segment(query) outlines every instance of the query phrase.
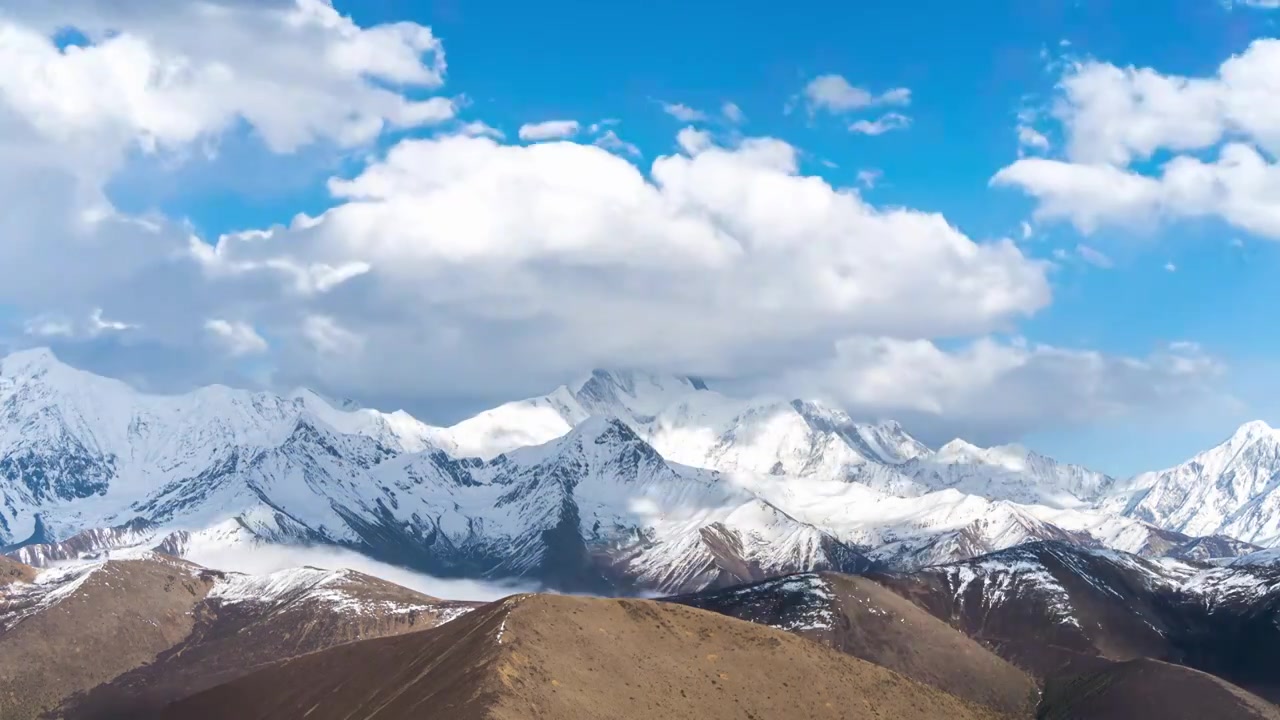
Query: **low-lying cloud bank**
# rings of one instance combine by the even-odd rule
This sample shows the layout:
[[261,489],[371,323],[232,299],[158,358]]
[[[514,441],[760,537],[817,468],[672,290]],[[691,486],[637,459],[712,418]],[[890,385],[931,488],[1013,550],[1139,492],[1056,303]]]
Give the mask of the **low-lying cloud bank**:
[[436,577],[375,560],[359,553],[345,549],[301,546],[260,545],[251,548],[215,549],[194,552],[186,558],[198,564],[218,570],[251,574],[264,574],[295,567],[308,566],[330,569],[352,569],[441,599],[479,601],[489,601],[524,592],[546,592],[544,588],[531,584],[504,583],[465,579],[449,579]]

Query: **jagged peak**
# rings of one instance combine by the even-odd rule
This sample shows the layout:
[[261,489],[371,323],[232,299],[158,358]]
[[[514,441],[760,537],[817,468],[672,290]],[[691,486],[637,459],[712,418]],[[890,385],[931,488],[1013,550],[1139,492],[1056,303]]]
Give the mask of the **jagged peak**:
[[600,443],[606,438],[615,438],[623,442],[635,442],[644,443],[643,439],[625,422],[616,416],[605,414],[597,414],[588,417],[573,428],[564,438],[578,440],[584,444],[591,443]]

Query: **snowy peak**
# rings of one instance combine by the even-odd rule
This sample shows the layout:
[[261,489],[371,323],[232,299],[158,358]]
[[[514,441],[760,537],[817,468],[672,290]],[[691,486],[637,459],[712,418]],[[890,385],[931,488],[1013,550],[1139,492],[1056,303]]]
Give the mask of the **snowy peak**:
[[14,352],[0,359],[0,376],[13,377],[20,375],[30,376],[57,366],[64,366],[49,348],[39,347]]
[[1230,445],[1236,445],[1245,444],[1264,437],[1276,437],[1276,430],[1263,420],[1254,420],[1241,425],[1227,442]]
[[934,454],[932,459],[945,463],[985,462],[986,456],[986,450],[957,437],[944,445]]
[[802,416],[815,432],[835,434],[866,459],[889,465],[897,465],[929,452],[928,447],[910,435],[895,421],[884,421],[875,424],[857,423],[844,411],[826,406],[816,401],[792,400],[791,406]]
[[640,423],[648,422],[668,407],[683,400],[691,393],[708,392],[705,383],[687,377],[665,376],[637,372],[596,369],[586,379],[576,384],[575,398],[583,407],[596,414],[618,414]]
[[936,490],[951,488],[990,499],[1049,506],[1057,508],[1076,507],[1095,502],[1112,489],[1115,479],[1083,467],[1062,463],[1018,445],[1006,445],[982,448],[957,438],[943,446],[935,453],[920,456],[903,466],[902,471],[928,488]]
[[1252,421],[1243,425],[1222,444],[1198,454],[1189,461],[1162,471],[1140,474],[1126,484],[1127,495],[1118,496],[1114,503],[1123,503],[1123,512],[1164,528],[1191,535],[1225,535],[1239,540],[1264,545],[1280,543],[1280,432],[1261,421]]

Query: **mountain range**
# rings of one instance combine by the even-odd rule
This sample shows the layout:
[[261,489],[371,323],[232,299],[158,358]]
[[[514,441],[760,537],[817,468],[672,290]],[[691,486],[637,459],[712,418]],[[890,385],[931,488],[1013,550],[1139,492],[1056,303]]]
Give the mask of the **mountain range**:
[[63,364],[47,349],[18,352],[0,360],[0,546],[14,558],[36,566],[128,548],[153,548],[195,561],[215,551],[261,543],[333,545],[439,576],[531,580],[553,588],[606,594],[691,592],[807,571],[909,570],[969,558],[1035,541],[1057,541],[1142,555],[1186,559],[1264,558],[1280,538],[1280,434],[1261,423],[1248,423],[1221,445],[1173,468],[1120,480],[1013,446],[980,448],[958,439],[932,450],[894,422],[862,423],[835,407],[804,399],[727,397],[698,379],[601,370],[549,394],[496,407],[447,428],[428,425],[403,412],[386,413],[334,402],[306,389],[282,395],[211,386],[181,395],[153,395]]

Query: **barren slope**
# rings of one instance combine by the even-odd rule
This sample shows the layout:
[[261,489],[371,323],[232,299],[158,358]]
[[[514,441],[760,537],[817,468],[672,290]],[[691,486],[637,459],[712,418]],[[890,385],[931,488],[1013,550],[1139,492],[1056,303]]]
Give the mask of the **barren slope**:
[[831,573],[797,575],[726,590],[673,597],[671,601],[786,630],[972,701],[1009,713],[1030,714],[1038,699],[1038,689],[1031,677],[978,643],[898,594],[869,578]]
[[30,583],[35,579],[36,573],[35,569],[25,564],[0,554],[0,587],[17,582],[23,582]]
[[91,568],[78,568],[56,582],[16,587],[18,591],[0,597],[0,717],[11,720],[34,717],[57,706],[66,696],[92,688],[152,659],[190,634],[195,619],[190,610],[204,597],[213,583],[212,576],[191,564],[175,559],[114,561]]
[[262,576],[225,577],[194,610],[197,620],[190,634],[147,665],[138,667],[68,703],[63,710],[76,718],[128,718],[249,673],[274,662],[357,640],[431,628],[471,609],[475,604],[443,601],[361,573],[300,568]]
[[521,720],[544,717],[565,720],[697,718],[707,720],[754,718],[992,718],[1000,715],[890,671],[785,632],[670,603],[527,595],[496,602],[435,630],[349,644],[298,658],[173,704],[162,715],[167,718],[315,719],[367,717]]
[[1189,668],[1148,659],[1141,659],[1112,664],[1094,671],[1050,681],[1046,686],[1044,699],[1037,717],[1041,720],[1128,720],[1132,718],[1160,718],[1164,720],[1280,720],[1280,709],[1264,700],[1218,678]]

